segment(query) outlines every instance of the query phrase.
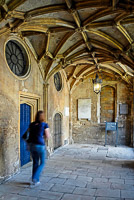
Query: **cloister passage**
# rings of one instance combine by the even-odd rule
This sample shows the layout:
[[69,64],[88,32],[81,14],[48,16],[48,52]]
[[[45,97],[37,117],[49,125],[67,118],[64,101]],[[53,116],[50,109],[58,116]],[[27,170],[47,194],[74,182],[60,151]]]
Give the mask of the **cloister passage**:
[[85,145],[76,144],[72,145],[65,146],[57,150],[50,158],[47,162],[46,167],[42,175],[41,180],[41,185],[35,188],[31,189],[29,186],[29,182],[31,171],[31,165],[21,168],[21,172],[5,183],[0,186],[0,199],[3,200],[57,200],[121,200],[134,200],[134,165],[133,161],[134,157],[133,150],[132,148],[118,147],[117,148],[109,146],[105,147],[98,145]]
[[[80,195],[79,199],[91,199],[88,197],[82,197],[84,193],[96,200],[127,199],[134,199],[133,186],[133,165],[134,127],[134,2],[131,0],[46,0],[0,0],[0,184],[12,177],[22,168],[22,172],[18,177],[22,178],[25,172],[28,173],[31,168],[25,168],[25,165],[30,163],[31,159],[26,147],[26,143],[22,140],[22,136],[29,126],[29,123],[34,121],[37,110],[44,110],[45,114],[45,120],[49,125],[51,133],[50,141],[46,141],[47,153],[49,160],[46,172],[50,171],[55,175],[55,171],[63,180],[67,170],[65,166],[71,167],[71,173],[67,175],[66,181],[74,185],[73,191],[69,185],[65,190],[67,184],[61,188],[68,194],[48,197],[45,199],[72,199],[74,194]],[[16,187],[12,185],[18,179],[11,179],[11,181],[0,187],[0,195],[3,195],[4,188]],[[60,178],[55,179],[56,183],[52,182],[52,187],[48,184],[49,191],[53,192],[55,187],[53,184],[57,184],[56,188],[60,193]],[[20,193],[23,188],[17,186],[18,191],[15,195],[20,194],[14,197],[14,189],[11,198],[21,199]],[[85,189],[79,188],[80,176],[87,181],[83,184]],[[108,125],[107,142],[104,148],[106,121]],[[105,190],[99,191],[99,185],[106,186]],[[45,197],[34,197],[29,196],[24,198],[40,199]],[[63,171],[63,175],[57,173],[61,168]],[[114,156],[109,158],[109,155],[112,150]],[[93,176],[87,176],[91,169]],[[76,174],[74,171],[82,173],[82,175]],[[42,193],[47,194],[41,187]],[[104,168],[108,174],[104,175]],[[101,196],[104,192],[108,196]],[[65,160],[62,159],[65,151]],[[43,181],[49,180],[49,175],[47,179],[43,179]],[[98,183],[100,179],[104,184]],[[3,198],[11,199],[8,196]],[[93,195],[89,195],[90,190]],[[53,152],[56,152],[52,158]],[[112,179],[112,170],[114,174]],[[95,84],[97,80],[99,84]]]

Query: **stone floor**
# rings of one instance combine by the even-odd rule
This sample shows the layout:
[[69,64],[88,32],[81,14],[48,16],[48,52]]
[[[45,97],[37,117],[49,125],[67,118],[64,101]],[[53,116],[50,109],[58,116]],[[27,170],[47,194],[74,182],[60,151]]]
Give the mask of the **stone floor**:
[[134,200],[134,153],[132,148],[118,147],[107,147],[92,145],[82,145],[74,144],[76,145],[71,145],[58,149],[51,157],[47,162],[47,164],[41,178],[41,184],[38,188],[30,189],[29,185],[29,181],[31,174],[31,166],[28,166],[21,169],[21,173],[15,176],[11,179],[0,186],[0,200]]

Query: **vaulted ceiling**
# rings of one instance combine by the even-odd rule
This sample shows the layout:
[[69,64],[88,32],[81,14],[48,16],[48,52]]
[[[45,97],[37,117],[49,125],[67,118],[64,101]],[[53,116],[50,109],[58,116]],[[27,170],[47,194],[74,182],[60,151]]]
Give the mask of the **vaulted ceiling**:
[[67,79],[70,84],[70,89],[81,80],[93,74],[98,70],[109,75],[122,79],[131,85],[134,69],[134,0],[46,0],[0,0],[0,37],[4,34],[16,34],[23,39],[30,48],[40,66],[42,75],[45,81],[49,79],[51,75],[61,69],[65,70]]

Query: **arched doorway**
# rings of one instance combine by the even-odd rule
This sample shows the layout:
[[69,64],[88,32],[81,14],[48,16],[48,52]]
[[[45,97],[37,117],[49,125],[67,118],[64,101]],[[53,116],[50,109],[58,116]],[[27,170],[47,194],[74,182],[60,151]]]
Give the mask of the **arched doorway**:
[[59,148],[62,144],[61,138],[62,132],[62,127],[61,129],[62,125],[62,118],[60,114],[58,113],[56,113],[54,117],[54,149],[55,149]]
[[28,128],[31,121],[31,106],[30,106],[27,104],[21,104],[20,107],[20,156],[21,166],[25,165],[26,164],[30,161],[30,153],[31,152],[27,151],[27,147],[26,143],[22,138],[23,134],[25,133]]

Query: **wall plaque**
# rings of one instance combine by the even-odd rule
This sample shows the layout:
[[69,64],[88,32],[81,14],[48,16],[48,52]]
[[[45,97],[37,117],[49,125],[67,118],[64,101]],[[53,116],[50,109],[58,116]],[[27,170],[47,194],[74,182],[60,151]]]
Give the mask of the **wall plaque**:
[[91,120],[91,99],[78,99],[78,119],[86,119]]
[[123,103],[125,104],[120,104],[120,115],[127,115],[128,113],[128,104]]

